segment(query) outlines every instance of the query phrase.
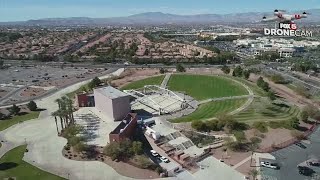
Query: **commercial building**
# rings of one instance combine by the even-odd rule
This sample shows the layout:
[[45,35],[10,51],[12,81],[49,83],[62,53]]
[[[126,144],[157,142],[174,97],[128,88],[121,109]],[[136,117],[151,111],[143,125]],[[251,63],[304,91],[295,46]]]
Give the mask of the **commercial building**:
[[118,142],[122,141],[126,139],[130,139],[134,134],[135,130],[137,126],[137,114],[133,113],[130,113],[126,115],[126,116],[118,126],[111,132],[110,131],[109,137],[110,143],[113,142]]
[[320,43],[320,42],[314,41],[303,40],[301,41],[297,41],[293,39],[275,38],[261,37],[259,37],[255,39],[239,39],[234,41],[235,45],[239,46],[240,47],[245,47],[249,48],[249,52],[251,52],[251,55],[259,55],[264,52],[275,52],[279,53],[280,57],[287,58],[287,57],[291,57],[295,54],[297,54],[303,52],[306,47],[310,47],[312,48],[317,47]]
[[120,121],[124,119],[127,115],[127,114],[131,112],[130,100],[130,96],[127,94],[117,89],[110,86],[106,86],[108,87],[105,87],[94,89],[94,95],[95,107],[100,111],[106,116],[115,121]]

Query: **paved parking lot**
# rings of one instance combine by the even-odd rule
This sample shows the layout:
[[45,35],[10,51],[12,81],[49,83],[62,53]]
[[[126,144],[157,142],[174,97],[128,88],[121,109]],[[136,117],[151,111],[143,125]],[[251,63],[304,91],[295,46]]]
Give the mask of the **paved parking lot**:
[[286,179],[295,180],[316,179],[320,179],[320,167],[314,167],[310,166],[315,172],[312,177],[305,176],[300,174],[297,168],[297,165],[309,159],[314,158],[320,158],[320,127],[309,137],[310,142],[303,142],[301,143],[307,147],[305,149],[300,147],[295,144],[283,149],[279,150],[275,152],[271,153],[276,159],[276,162],[280,165],[280,170],[275,170],[267,168],[261,167],[261,174],[263,180],[288,180]]
[[71,76],[75,76],[87,72],[87,70],[82,68],[78,68],[78,69],[67,67],[63,69],[44,66],[32,67],[27,67],[29,68],[23,67],[15,66],[1,71],[0,78],[2,84],[7,84],[11,83],[15,84],[24,85],[31,84],[33,80],[36,80],[43,81],[43,77],[50,77],[51,79],[52,80],[57,79],[61,79],[63,75]]

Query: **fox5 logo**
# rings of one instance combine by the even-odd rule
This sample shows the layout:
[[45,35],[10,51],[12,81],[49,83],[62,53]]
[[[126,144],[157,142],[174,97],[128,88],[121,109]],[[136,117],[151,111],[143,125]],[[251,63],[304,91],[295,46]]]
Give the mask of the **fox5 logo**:
[[279,29],[284,29],[297,30],[297,25],[294,23],[279,23]]

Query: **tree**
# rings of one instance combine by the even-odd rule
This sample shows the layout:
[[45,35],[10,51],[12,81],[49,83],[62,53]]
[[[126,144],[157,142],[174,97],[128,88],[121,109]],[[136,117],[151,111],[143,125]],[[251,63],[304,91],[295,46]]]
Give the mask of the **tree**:
[[237,142],[242,143],[246,141],[247,140],[246,137],[245,133],[242,131],[236,131],[233,133],[237,141]]
[[308,122],[308,120],[309,116],[307,111],[303,110],[300,114],[300,119],[304,122]]
[[166,73],[165,72],[165,69],[164,68],[160,68],[159,72],[162,74]]
[[231,117],[230,118],[226,120],[225,124],[225,128],[230,132],[232,132],[232,131],[237,129],[237,124],[238,124],[236,120]]
[[264,90],[264,91],[268,92],[270,88],[268,83],[264,81],[262,77],[259,77],[257,81],[257,86],[258,86]]
[[243,68],[242,70],[241,66],[237,66],[234,70],[234,71],[233,75],[237,77],[241,77],[243,72]]
[[19,107],[14,104],[12,106],[7,109],[10,113],[10,115],[18,115],[21,109],[19,108],[21,107]]
[[37,104],[33,101],[30,101],[27,105],[28,109],[31,111],[36,111],[38,107],[37,108]]
[[176,67],[176,71],[181,72],[186,72],[186,71],[183,65],[179,64],[177,64]]
[[92,79],[88,85],[88,88],[91,89],[92,89],[98,86],[102,83],[100,79],[98,77],[94,77],[96,78]]
[[196,121],[193,121],[191,124],[192,128],[196,129],[198,131],[206,131],[207,129],[207,127],[205,123],[200,120]]
[[264,91],[268,92],[270,90],[269,83],[268,82],[264,82],[261,87]]
[[148,56],[149,54],[149,49],[145,49],[143,56],[144,54],[144,56]]
[[118,142],[113,142],[106,146],[104,150],[104,152],[107,156],[111,157],[112,160],[119,159],[124,159],[132,156],[133,155],[132,146],[132,142],[129,140],[124,140],[126,141]]
[[209,130],[214,131],[219,131],[223,129],[223,125],[222,127],[218,120],[211,120],[207,122],[207,126]]
[[259,77],[257,81],[257,86],[261,87],[264,82],[263,78],[261,77]]
[[300,123],[299,124],[299,119],[295,117],[294,117],[290,119],[290,126],[295,129],[297,129],[298,128]]
[[4,118],[7,116],[4,116],[6,115],[0,112],[0,120],[6,119]]
[[248,70],[244,70],[243,72],[243,76],[245,79],[249,79],[250,75],[250,71]]
[[229,74],[230,72],[230,68],[228,66],[224,65],[224,67],[223,65],[221,69],[225,74]]
[[270,91],[267,93],[267,95],[269,98],[269,99],[273,101],[274,100],[276,100],[276,97],[274,92]]
[[258,172],[256,169],[252,169],[249,171],[249,175],[253,178],[251,179],[256,180],[256,178],[259,174],[259,170]]
[[137,155],[139,155],[143,153],[142,143],[138,141],[134,141],[132,144],[132,151]]
[[57,120],[57,116],[58,116],[57,112],[53,112],[52,114],[51,112],[51,116],[53,116],[55,120],[56,128],[58,136],[59,134],[59,130]]

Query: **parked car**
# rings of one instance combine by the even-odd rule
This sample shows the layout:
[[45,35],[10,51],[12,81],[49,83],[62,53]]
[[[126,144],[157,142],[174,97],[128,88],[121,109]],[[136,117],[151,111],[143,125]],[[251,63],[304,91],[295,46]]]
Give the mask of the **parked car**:
[[318,166],[316,167],[320,166],[320,162],[311,162],[313,161],[307,163],[311,166]]
[[294,144],[304,149],[308,148],[307,147],[301,143],[299,142],[298,142]]
[[275,163],[273,163],[265,161],[262,161],[260,162],[261,166],[273,169],[279,169],[280,167]]
[[168,163],[170,162],[169,159],[168,159],[165,157],[161,156],[159,159],[163,162]]
[[309,176],[313,174],[314,173],[316,172],[312,169],[308,167],[304,166],[298,166],[299,174],[306,175],[304,176]]
[[152,156],[156,157],[160,155],[154,150],[150,150],[150,151],[152,155]]

